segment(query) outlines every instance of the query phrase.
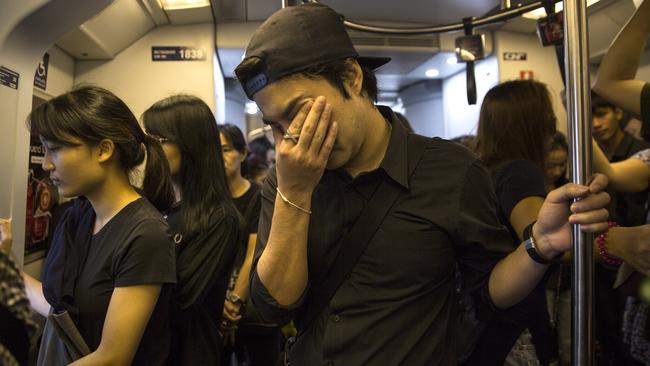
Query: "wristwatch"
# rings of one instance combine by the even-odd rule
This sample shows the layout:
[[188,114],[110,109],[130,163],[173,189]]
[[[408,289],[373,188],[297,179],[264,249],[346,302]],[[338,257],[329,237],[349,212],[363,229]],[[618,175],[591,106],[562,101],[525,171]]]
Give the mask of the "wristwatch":
[[532,234],[533,224],[534,226],[536,220],[524,229],[523,236],[524,242],[524,246],[529,256],[536,262],[542,264],[550,264],[558,262],[562,258],[563,253],[561,253],[557,256],[550,260],[543,257],[538,253],[537,249],[537,245],[535,239]]
[[226,296],[226,300],[234,304],[239,304],[240,306],[244,306],[245,304],[244,300],[240,298],[237,294],[233,293],[231,293]]

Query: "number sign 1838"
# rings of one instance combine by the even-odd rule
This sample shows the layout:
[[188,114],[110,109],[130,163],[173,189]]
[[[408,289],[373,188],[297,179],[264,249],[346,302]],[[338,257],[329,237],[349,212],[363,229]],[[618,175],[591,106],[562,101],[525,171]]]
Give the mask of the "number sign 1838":
[[152,46],[152,61],[197,61],[206,59],[206,53],[202,48],[173,46]]

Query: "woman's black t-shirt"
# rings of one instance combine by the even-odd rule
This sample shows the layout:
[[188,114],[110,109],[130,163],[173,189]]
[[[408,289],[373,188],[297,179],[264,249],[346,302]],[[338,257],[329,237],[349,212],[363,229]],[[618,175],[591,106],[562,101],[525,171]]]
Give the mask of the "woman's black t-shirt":
[[[545,291],[547,276],[536,287],[520,304],[526,304],[500,312],[487,326],[477,343],[468,365],[501,365],[510,351],[516,340],[527,327],[532,335],[537,357],[543,365],[548,364],[553,357],[550,322],[547,310]],[[497,213],[502,224],[507,227],[511,235],[513,251],[522,243],[510,222],[510,215],[517,204],[524,199],[530,197],[545,197],[544,175],[541,169],[529,160],[511,160],[489,167],[490,172],[498,202]]]
[[498,209],[499,221],[507,227],[513,240],[513,244],[515,248],[521,243],[517,234],[510,224],[510,215],[517,204],[524,199],[530,197],[538,197],[545,198],[546,194],[546,190],[544,184],[544,176],[542,170],[529,160],[514,160],[502,163],[490,168],[492,178],[496,195],[498,200]]
[[[233,199],[236,208],[243,217],[245,221],[247,232],[249,235],[258,233],[258,224],[260,215],[261,207],[260,186],[251,181],[251,187],[241,196]],[[255,201],[251,200],[255,199]]]
[[185,230],[184,219],[181,205],[172,208],[166,215],[177,250],[177,260],[178,282],[173,291],[171,312],[172,318],[172,351],[170,357],[170,365],[218,365],[221,358],[221,337],[219,333],[219,323],[221,319],[228,282],[238,247],[241,240],[239,222],[233,208],[229,210],[223,207],[214,207],[208,218],[208,224],[205,229],[190,236]]
[[[77,327],[91,350],[96,350],[100,343],[105,319],[113,291],[117,287],[124,287],[140,285],[176,283],[176,273],[174,245],[169,237],[167,224],[155,207],[143,197],[127,205],[87,242],[90,246],[86,259],[83,264],[74,289],[74,305],[78,308]],[[169,286],[164,286],[136,353],[133,364],[148,365],[166,365],[170,340],[169,307]],[[83,210],[85,215],[94,215],[94,211],[88,208],[90,202],[86,201],[80,205],[76,205],[66,211],[65,215],[74,215],[73,210]],[[47,364],[47,360],[39,360]]]

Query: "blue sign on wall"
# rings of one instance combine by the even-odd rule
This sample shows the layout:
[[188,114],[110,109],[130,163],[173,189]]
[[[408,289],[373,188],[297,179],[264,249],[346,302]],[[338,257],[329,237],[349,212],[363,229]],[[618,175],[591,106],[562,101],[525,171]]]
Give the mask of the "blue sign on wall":
[[39,64],[35,73],[34,84],[37,87],[41,89],[46,90],[48,71],[49,63],[49,59],[50,55],[47,53],[45,53],[42,60]]
[[16,89],[18,88],[19,78],[19,74],[3,66],[0,66],[0,85],[3,85],[11,88]]
[[152,61],[198,61],[206,59],[206,52],[201,48],[176,46],[152,46]]

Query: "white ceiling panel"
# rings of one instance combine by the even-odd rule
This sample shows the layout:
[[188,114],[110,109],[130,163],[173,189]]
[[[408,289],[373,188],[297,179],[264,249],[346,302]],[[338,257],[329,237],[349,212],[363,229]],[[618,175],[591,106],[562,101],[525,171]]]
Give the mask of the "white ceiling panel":
[[185,9],[181,9],[169,11],[165,11],[172,25],[194,24],[208,22],[212,22],[212,11],[210,6],[204,6],[204,7]]
[[155,26],[154,22],[137,0],[117,0],[103,11],[73,31],[68,33],[58,41],[57,45],[77,59],[110,59],[144,35]]

